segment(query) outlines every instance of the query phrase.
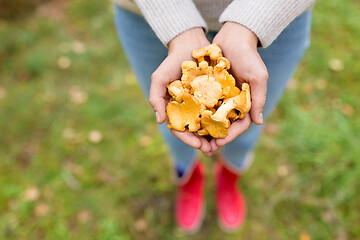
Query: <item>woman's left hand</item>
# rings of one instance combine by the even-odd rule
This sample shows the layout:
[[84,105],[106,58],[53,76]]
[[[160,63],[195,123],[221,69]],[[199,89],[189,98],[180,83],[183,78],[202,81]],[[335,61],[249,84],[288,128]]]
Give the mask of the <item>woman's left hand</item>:
[[251,99],[251,109],[244,119],[238,120],[231,124],[229,131],[229,135],[225,138],[212,139],[210,142],[211,148],[209,155],[214,153],[221,147],[232,141],[248,129],[253,121],[257,125],[263,124],[263,114],[262,114],[266,98],[268,74],[266,67],[261,58],[257,50],[258,38],[254,33],[242,25],[237,23],[230,22],[226,22],[215,37],[212,43],[218,43],[225,57],[228,58],[231,64],[231,72],[234,76],[237,82],[237,86],[241,86],[244,81],[250,85]]

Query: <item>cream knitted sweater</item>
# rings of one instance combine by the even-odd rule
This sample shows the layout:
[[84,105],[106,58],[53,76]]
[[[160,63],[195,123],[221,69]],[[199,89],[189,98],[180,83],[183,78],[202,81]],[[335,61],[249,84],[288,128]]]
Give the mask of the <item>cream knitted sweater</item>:
[[316,0],[112,0],[117,4],[122,7],[133,12],[143,15],[163,44],[167,46],[168,42],[181,33],[189,29],[196,27],[203,27],[206,31],[211,30],[218,31],[223,23],[229,21],[239,23],[246,27],[256,34],[261,44],[261,46],[265,48],[270,45],[291,21],[311,7]]

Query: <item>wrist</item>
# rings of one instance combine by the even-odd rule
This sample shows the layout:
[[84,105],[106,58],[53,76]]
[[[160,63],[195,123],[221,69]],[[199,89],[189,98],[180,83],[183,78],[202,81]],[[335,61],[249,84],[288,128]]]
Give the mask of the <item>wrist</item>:
[[[232,22],[227,22],[223,24],[223,26],[220,31],[223,34],[217,34],[222,37],[221,41],[235,41],[238,43],[240,42],[242,47],[248,47],[254,49],[256,49],[258,45],[258,38],[251,30],[244,26],[238,23]],[[228,37],[231,39],[226,39]]]
[[184,48],[189,47],[191,51],[195,49],[196,48],[203,47],[209,44],[204,31],[202,27],[198,27],[190,29],[189,29],[181,33],[171,40],[168,45],[169,49],[169,53],[177,50],[184,51]]

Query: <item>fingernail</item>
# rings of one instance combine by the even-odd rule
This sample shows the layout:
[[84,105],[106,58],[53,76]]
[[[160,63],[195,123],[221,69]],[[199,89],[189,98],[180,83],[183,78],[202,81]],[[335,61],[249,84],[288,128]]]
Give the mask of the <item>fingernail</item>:
[[158,112],[155,112],[156,120],[159,124],[160,121],[160,116]]
[[263,114],[262,111],[259,115],[259,121],[261,125],[263,122]]

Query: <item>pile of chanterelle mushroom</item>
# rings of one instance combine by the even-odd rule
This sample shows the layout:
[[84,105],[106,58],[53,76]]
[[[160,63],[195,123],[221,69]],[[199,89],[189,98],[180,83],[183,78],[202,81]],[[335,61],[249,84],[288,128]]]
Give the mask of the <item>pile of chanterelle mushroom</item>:
[[184,61],[181,66],[182,70],[182,75],[181,80],[177,80],[170,83],[168,87],[168,91],[172,98],[168,104],[166,110],[169,121],[168,128],[183,132],[187,129],[202,136],[209,135],[215,138],[224,138],[228,135],[228,131],[230,124],[238,119],[242,119],[249,111],[251,106],[250,93],[250,89],[248,83],[243,83],[240,90],[236,85],[236,81],[232,75],[227,72],[230,67],[230,61],[223,56],[220,47],[216,44],[212,44],[207,47],[192,51],[192,56],[196,59],[198,63],[191,61]]

